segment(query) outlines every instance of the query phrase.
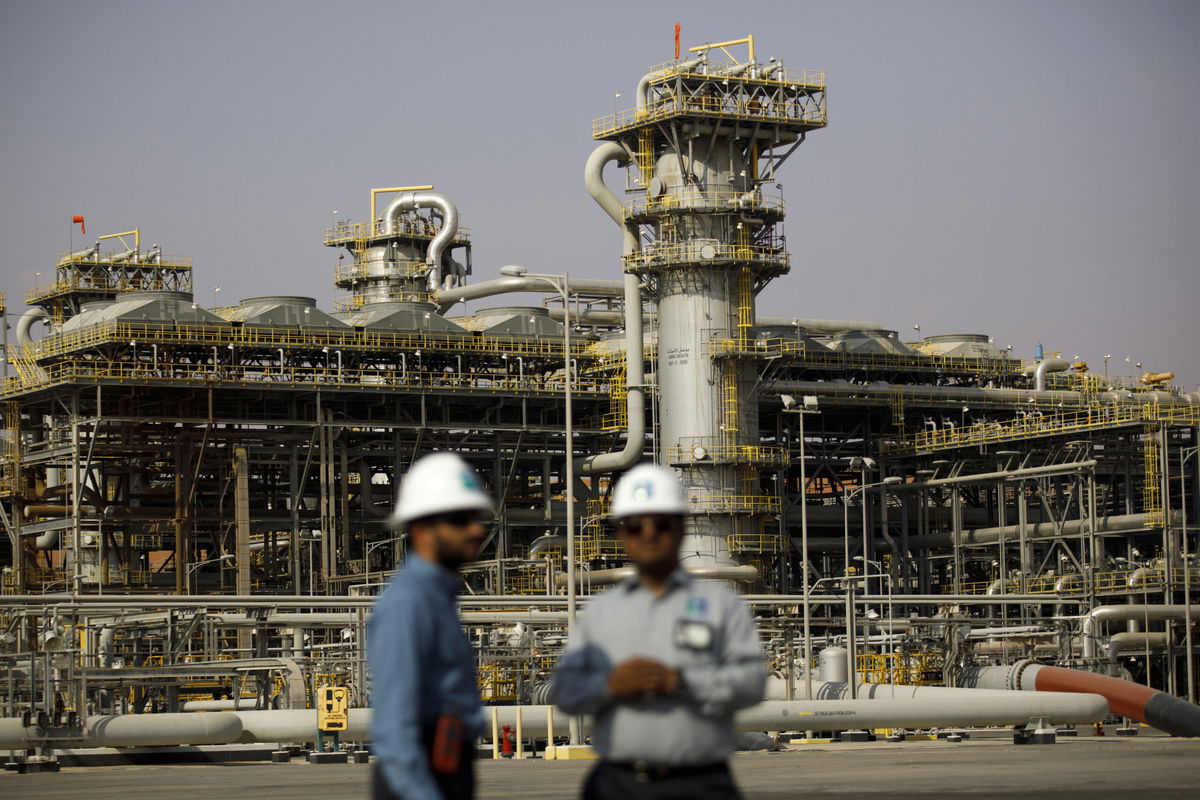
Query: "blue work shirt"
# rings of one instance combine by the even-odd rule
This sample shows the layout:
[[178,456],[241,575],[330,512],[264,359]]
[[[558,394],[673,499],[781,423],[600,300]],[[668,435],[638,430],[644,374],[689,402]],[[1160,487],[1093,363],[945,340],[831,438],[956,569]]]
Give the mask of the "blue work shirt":
[[[720,583],[696,580],[679,568],[670,575],[662,595],[653,594],[635,575],[591,601],[572,629],[568,646],[555,671],[549,699],[568,713],[594,714],[593,745],[603,759],[619,762],[644,762],[664,766],[698,766],[724,761],[734,748],[734,712],[762,701],[768,672],[750,611],[739,597]],[[636,656],[653,659],[681,673],[682,687],[674,696],[617,701],[607,689],[608,677],[614,666]]]
[[404,568],[396,574],[376,604],[368,623],[368,662],[372,678],[372,730],[374,749],[386,781],[394,793],[411,800],[440,800],[441,795],[430,771],[428,753],[422,741],[422,730],[433,728],[440,714],[452,714],[464,720],[468,742],[478,736],[482,728],[482,712],[476,684],[473,651],[458,614],[456,596],[461,581],[456,574],[413,554]]

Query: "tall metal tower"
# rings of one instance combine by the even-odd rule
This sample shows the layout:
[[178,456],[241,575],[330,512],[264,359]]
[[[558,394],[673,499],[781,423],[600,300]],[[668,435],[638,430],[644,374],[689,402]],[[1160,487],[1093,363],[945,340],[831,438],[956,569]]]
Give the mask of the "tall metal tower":
[[[789,70],[774,59],[759,64],[752,37],[692,48],[689,56],[654,68],[640,80],[636,93],[636,107],[594,121],[594,138],[619,143],[628,159],[627,190],[635,197],[625,205],[625,220],[637,242],[627,241],[624,270],[640,277],[658,308],[658,352],[659,440],[664,460],[678,469],[695,516],[682,555],[687,567],[706,567],[711,577],[745,576],[732,568],[731,548],[767,554],[783,546],[783,537],[764,535],[764,520],[779,513],[779,498],[762,493],[759,471],[777,462],[782,454],[759,444],[755,391],[758,373],[751,357],[756,294],[773,278],[789,271],[789,258],[780,226],[785,212],[775,172],[811,131],[826,125],[825,73]],[[734,56],[745,45],[745,59]]]

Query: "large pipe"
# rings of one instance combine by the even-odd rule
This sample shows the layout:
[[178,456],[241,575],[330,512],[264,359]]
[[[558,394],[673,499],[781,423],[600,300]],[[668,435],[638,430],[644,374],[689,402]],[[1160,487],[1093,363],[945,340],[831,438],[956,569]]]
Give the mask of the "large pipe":
[[800,327],[810,331],[829,332],[854,331],[877,331],[886,329],[882,323],[874,321],[783,317],[760,317],[755,318],[756,325],[778,327]]
[[1083,640],[1083,657],[1093,659],[1096,655],[1096,632],[1101,622],[1124,620],[1178,620],[1190,617],[1194,620],[1200,620],[1200,605],[1191,605],[1190,609],[1182,604],[1129,604],[1098,606],[1090,610],[1085,616],[1081,625]]
[[[162,713],[91,716],[86,719],[78,738],[65,739],[56,735],[52,742],[54,746],[84,747],[129,747],[210,744],[224,744],[236,741],[243,733],[243,722],[233,714]],[[36,727],[26,728],[21,719],[0,719],[0,749],[23,749],[37,746],[43,742]]]
[[29,346],[33,344],[33,340],[31,336],[31,331],[33,324],[39,320],[49,321],[50,317],[48,313],[44,308],[38,307],[32,307],[25,312],[19,319],[16,329],[16,334],[18,342],[21,346]]
[[1067,360],[1060,358],[1049,358],[1041,361],[1037,366],[1035,370],[1035,391],[1041,392],[1045,390],[1045,377],[1047,373],[1053,371],[1057,372],[1069,369],[1071,365]]
[[430,242],[426,256],[426,263],[429,268],[428,287],[429,292],[435,292],[442,288],[450,289],[453,283],[453,276],[448,276],[444,287],[442,277],[442,255],[458,233],[458,210],[448,197],[439,193],[431,192],[407,192],[399,195],[388,205],[383,214],[384,226],[384,234],[394,234],[398,226],[399,215],[404,212],[425,208],[436,208],[440,210],[443,218],[441,228]]
[[[649,104],[649,98],[650,86],[653,81],[664,77],[666,70],[661,70],[645,74],[639,81],[635,91],[636,110],[639,115],[645,112]],[[675,64],[668,68],[671,71],[685,71],[690,70],[706,62],[706,55]]]
[[[1002,540],[1011,542],[1021,535],[1021,525],[1002,526],[964,530],[958,538],[952,531],[913,536],[909,538],[909,545],[911,549],[994,544]],[[1050,522],[1027,523],[1024,535],[1027,540],[1067,537],[1085,534],[1089,531],[1090,520],[1067,520],[1057,526]],[[1148,519],[1146,513],[1100,517],[1095,519],[1095,533],[1100,534],[1144,530]],[[844,548],[844,537],[832,537],[810,538],[809,545],[811,551],[834,551]],[[891,545],[885,541],[875,542],[875,547],[882,551],[890,551]],[[1172,525],[1181,517],[1180,512],[1174,511],[1168,516]]]
[[[1100,720],[1109,712],[1105,698],[1087,694],[1043,693],[1030,698],[990,691],[923,695],[915,700],[910,690],[941,687],[893,687],[909,696],[896,698],[882,692],[856,700],[834,699],[789,701],[767,700],[736,714],[736,729],[744,731],[809,729],[818,723],[822,729],[893,727],[920,728],[977,725],[1020,725],[1039,718],[1057,724],[1079,724]],[[312,741],[316,735],[317,715],[316,709],[298,709],[131,715],[89,718],[88,737],[72,746],[156,746],[183,744],[278,742],[283,743]],[[522,725],[526,736],[545,737],[548,705],[495,706],[499,724],[515,725],[517,708],[522,711]],[[18,719],[0,719],[0,749],[27,748],[34,740]],[[350,708],[347,729],[338,735],[341,741],[369,740],[372,708]],[[565,715],[560,717],[565,732]]]
[[[625,323],[626,387],[627,428],[625,446],[619,451],[589,456],[578,461],[578,469],[583,475],[626,469],[639,461],[644,451],[646,431],[645,420],[643,319],[640,281],[636,275],[626,274],[623,283]],[[598,146],[590,155],[585,165],[584,174],[585,185],[590,195],[623,231],[623,256],[636,252],[639,246],[636,227],[625,223],[622,203],[603,181],[603,169],[610,161],[625,162],[628,157],[624,148],[617,143],[607,142]]]
[[[885,404],[891,396],[899,395],[927,403],[933,397],[949,403],[968,402],[982,403],[987,402],[1008,404],[1036,402],[1044,406],[1049,404],[1082,405],[1085,399],[1079,391],[1046,391],[938,386],[910,386],[890,385],[882,389],[875,389],[868,385],[845,384],[821,381],[776,381],[762,388],[762,394],[777,395],[855,396]],[[1171,405],[1193,405],[1200,401],[1200,395],[1194,394],[1175,395],[1165,392],[1143,392],[1109,391],[1098,394],[1101,400],[1117,404],[1132,403],[1159,403]]]
[[[435,292],[434,300],[439,306],[439,313],[446,313],[457,303],[501,294],[522,292],[541,293],[552,291],[546,281],[540,279],[510,276],[495,279]],[[571,279],[567,287],[569,293],[583,295],[608,296],[621,296],[624,292],[623,283],[619,281],[583,279]]]
[[1084,671],[1043,665],[1025,660],[1010,666],[969,668],[960,674],[959,685],[1041,692],[1075,692],[1101,695],[1106,698],[1113,713],[1150,725],[1175,736],[1200,737],[1200,707],[1149,687],[1112,677]]
[[[758,577],[758,569],[751,565],[715,565],[711,566],[689,566],[684,568],[686,572],[696,578],[707,580],[725,580],[746,583],[753,581]],[[635,567],[620,567],[608,569],[596,570],[580,572],[577,579],[578,585],[582,587],[595,587],[615,584],[635,574]],[[566,585],[567,581],[566,575],[560,574],[555,577],[555,586],[562,587]]]

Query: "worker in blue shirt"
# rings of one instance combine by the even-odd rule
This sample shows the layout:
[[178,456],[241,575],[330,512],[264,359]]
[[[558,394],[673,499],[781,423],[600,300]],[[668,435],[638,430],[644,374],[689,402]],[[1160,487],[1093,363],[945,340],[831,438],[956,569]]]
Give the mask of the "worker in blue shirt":
[[376,605],[368,624],[368,660],[372,678],[372,733],[376,759],[373,800],[469,800],[474,796],[473,745],[482,728],[482,713],[476,685],[473,650],[458,616],[456,598],[460,583],[457,568],[477,559],[494,506],[474,470],[456,454],[436,453],[417,460],[401,482],[393,523],[407,532],[409,556],[406,566],[396,574]]
[[697,580],[680,568],[679,555],[688,508],[684,494],[673,470],[644,463],[626,473],[614,488],[611,510],[619,535],[637,574],[591,601],[577,622],[553,678],[550,700],[568,713],[593,715],[592,745],[602,760],[585,781],[583,800],[729,800],[741,797],[726,763],[734,747],[734,712],[761,701],[768,671],[749,610],[737,595],[718,582]]

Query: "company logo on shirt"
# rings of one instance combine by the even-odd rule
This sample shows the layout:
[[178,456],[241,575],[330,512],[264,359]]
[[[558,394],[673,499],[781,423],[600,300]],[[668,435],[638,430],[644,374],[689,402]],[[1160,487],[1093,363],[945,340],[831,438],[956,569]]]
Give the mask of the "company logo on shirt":
[[706,613],[707,609],[707,599],[699,596],[692,596],[687,599],[685,607],[685,613],[689,616],[703,617]]

